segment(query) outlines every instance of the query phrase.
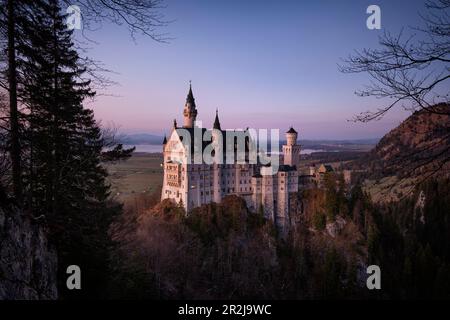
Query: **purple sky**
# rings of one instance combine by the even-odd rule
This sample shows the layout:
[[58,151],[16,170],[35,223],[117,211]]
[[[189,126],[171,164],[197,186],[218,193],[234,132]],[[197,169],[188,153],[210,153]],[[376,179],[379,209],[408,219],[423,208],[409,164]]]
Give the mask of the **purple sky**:
[[[147,132],[161,135],[169,132],[174,118],[182,124],[182,110],[191,79],[198,110],[198,118],[207,127],[211,127],[217,107],[223,128],[278,128],[285,131],[291,124],[300,132],[300,139],[347,139],[380,137],[406,117],[407,113],[402,111],[390,113],[385,119],[369,124],[356,124],[346,121],[355,114],[381,106],[389,102],[354,96],[354,91],[369,82],[367,76],[341,74],[336,65],[356,48],[376,47],[379,34],[385,30],[396,32],[403,27],[414,26],[421,22],[417,13],[423,10],[423,1],[255,1],[166,0],[167,8],[162,10],[168,20],[175,21],[160,31],[169,33],[173,39],[167,44],[158,43],[144,37],[138,37],[134,43],[125,27],[107,25],[87,35],[99,43],[91,46],[89,56],[99,60],[117,73],[108,76],[120,84],[109,88],[107,92],[116,96],[100,96],[90,105],[95,111],[96,117],[106,125],[114,124],[127,133]],[[381,6],[382,31],[366,29],[366,9],[371,3]]]

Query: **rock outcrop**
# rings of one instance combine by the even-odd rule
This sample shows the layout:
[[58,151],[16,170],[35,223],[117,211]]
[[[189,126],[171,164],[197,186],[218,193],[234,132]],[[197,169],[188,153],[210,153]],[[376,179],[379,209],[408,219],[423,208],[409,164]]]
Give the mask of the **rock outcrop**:
[[9,205],[7,206],[0,206],[0,300],[5,299],[11,300],[50,299],[57,299],[56,275],[57,269],[57,257],[56,253],[49,245],[43,224],[26,215],[14,206]]

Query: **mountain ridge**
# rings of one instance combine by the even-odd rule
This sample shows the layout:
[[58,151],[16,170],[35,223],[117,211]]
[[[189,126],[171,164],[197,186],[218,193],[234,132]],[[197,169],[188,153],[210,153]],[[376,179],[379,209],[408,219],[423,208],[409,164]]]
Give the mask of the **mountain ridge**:
[[450,105],[446,104],[441,104],[434,107],[435,112],[430,112],[426,110],[416,111],[406,119],[397,127],[388,132],[368,154],[368,158],[363,161],[369,160],[373,171],[379,170],[385,175],[394,174],[402,176],[419,175],[429,171],[436,171],[447,166],[450,155]]

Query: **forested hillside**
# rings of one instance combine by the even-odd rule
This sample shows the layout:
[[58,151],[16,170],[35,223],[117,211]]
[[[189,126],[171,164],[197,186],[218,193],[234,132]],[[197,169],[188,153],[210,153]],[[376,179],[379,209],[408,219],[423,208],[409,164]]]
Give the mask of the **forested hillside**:
[[448,175],[448,162],[450,158],[450,106],[446,104],[441,104],[434,107],[434,112],[430,112],[424,109],[415,112],[397,127],[385,135],[379,142],[376,147],[358,163],[363,167],[368,168],[373,177],[382,177],[395,175],[401,178],[417,177],[426,178],[430,176],[442,176],[443,173]]
[[[112,233],[118,244],[113,256],[113,275],[110,292],[113,297],[178,299],[187,298],[199,299],[260,298],[288,299],[307,298],[397,298],[448,297],[450,256],[448,242],[450,231],[449,217],[447,213],[449,180],[421,185],[412,198],[401,202],[380,206],[374,205],[358,185],[350,191],[351,197],[343,196],[335,185],[328,183],[326,190],[312,189],[298,195],[303,204],[303,211],[298,210],[293,218],[295,225],[287,236],[280,235],[271,222],[263,219],[258,213],[250,212],[242,199],[232,196],[225,199],[223,203],[206,205],[196,209],[186,218],[182,209],[169,202],[158,203],[158,196],[151,199],[143,198],[127,209],[124,216],[115,223]],[[382,290],[378,292],[366,290],[366,267],[371,264],[378,264],[382,271]]]

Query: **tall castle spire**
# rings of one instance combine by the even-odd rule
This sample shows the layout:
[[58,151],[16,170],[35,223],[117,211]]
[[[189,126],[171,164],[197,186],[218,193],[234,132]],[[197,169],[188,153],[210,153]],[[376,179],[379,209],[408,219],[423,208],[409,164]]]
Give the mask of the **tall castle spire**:
[[184,127],[186,128],[190,128],[194,127],[195,122],[197,114],[195,99],[193,95],[191,81],[190,83],[189,90],[183,112],[184,120]]
[[190,81],[189,91],[187,96],[186,103],[191,103],[195,108],[195,99],[193,95],[191,82]]
[[216,109],[216,113],[215,120],[213,125],[213,129],[221,130],[220,122],[219,120],[218,113],[218,109]]

